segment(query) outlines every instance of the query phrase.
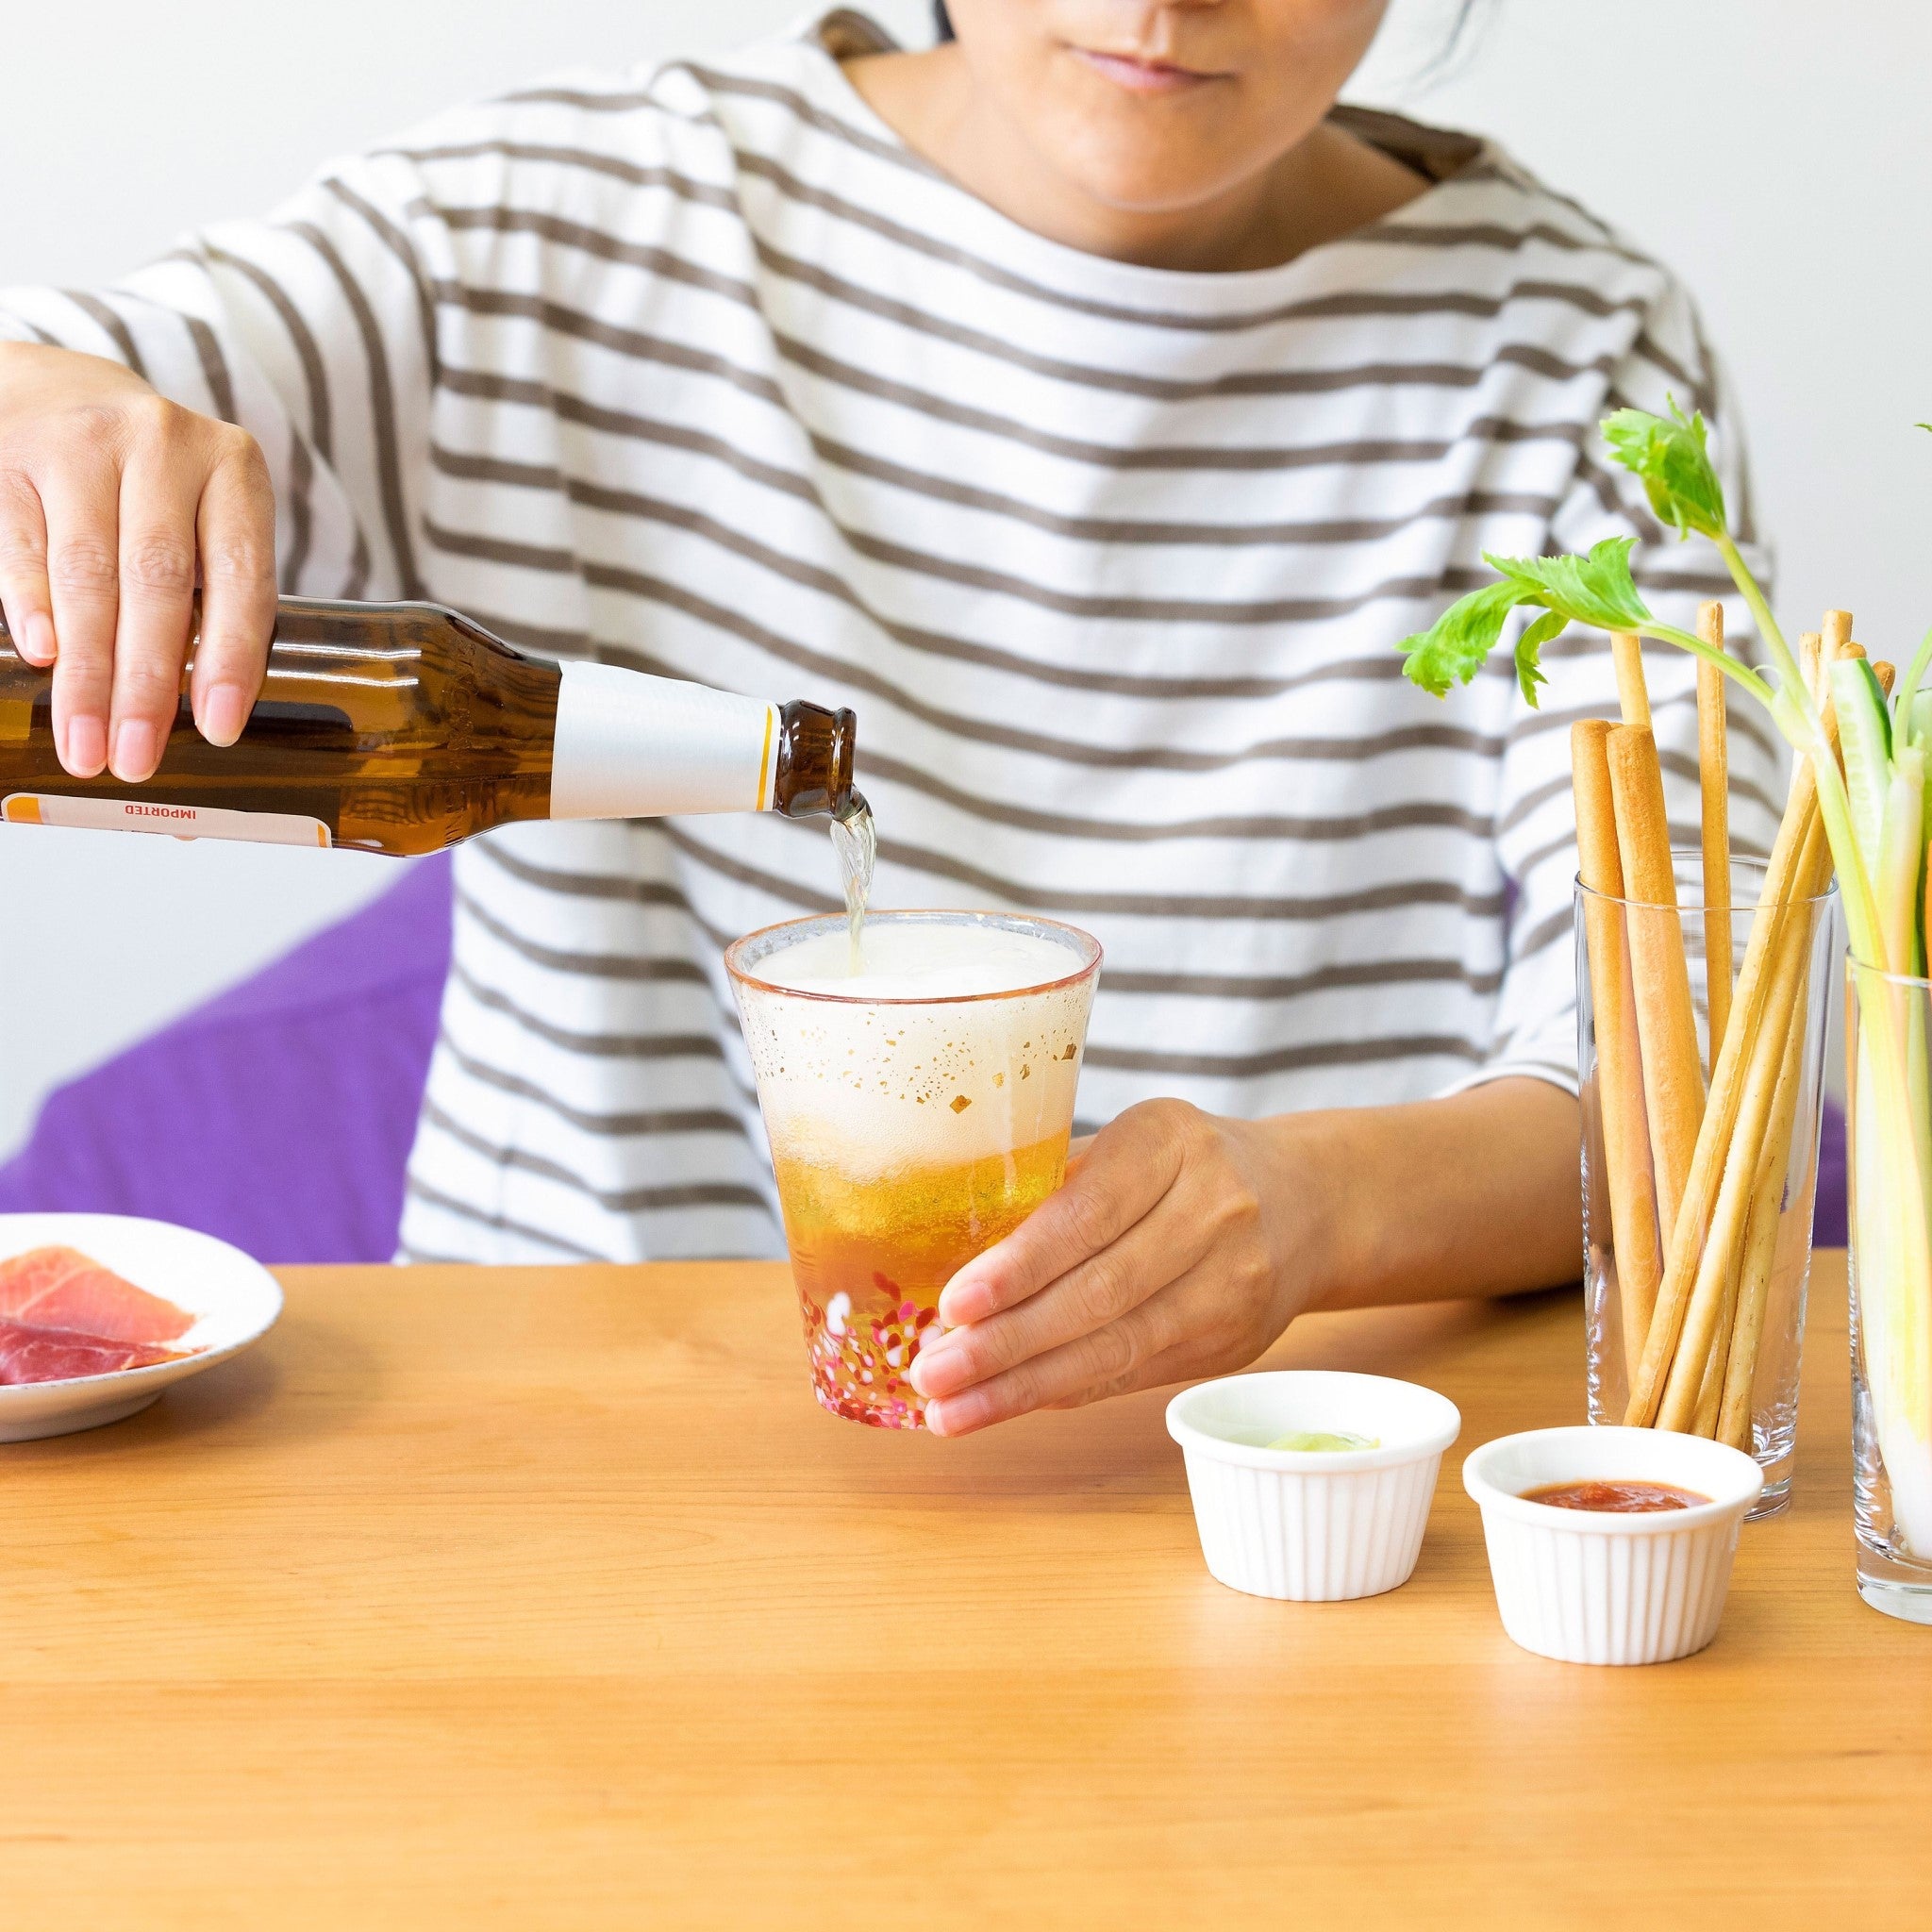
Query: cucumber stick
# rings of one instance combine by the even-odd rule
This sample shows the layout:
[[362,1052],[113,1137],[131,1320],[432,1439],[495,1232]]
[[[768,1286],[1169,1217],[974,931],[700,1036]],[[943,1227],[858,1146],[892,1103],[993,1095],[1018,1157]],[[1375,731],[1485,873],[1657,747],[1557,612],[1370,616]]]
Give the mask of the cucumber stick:
[[1854,829],[1868,875],[1875,878],[1880,866],[1884,812],[1890,778],[1890,727],[1884,691],[1867,660],[1842,658],[1830,667],[1829,682],[1838,720]]

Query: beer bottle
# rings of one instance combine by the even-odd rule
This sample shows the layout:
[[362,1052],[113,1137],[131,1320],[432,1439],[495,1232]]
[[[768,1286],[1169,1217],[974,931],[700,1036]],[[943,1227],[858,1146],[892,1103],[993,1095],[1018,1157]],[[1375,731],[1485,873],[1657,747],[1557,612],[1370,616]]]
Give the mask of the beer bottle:
[[508,822],[771,809],[795,817],[851,811],[855,714],[799,701],[780,705],[590,661],[549,662],[523,655],[455,611],[428,604],[358,604],[281,599],[264,681],[248,724],[234,746],[214,748],[193,727],[185,672],[175,727],[158,771],[143,784],[71,777],[58,764],[51,724],[52,673],[26,665],[0,624],[0,816],[7,821],[362,849],[397,855],[425,854]]

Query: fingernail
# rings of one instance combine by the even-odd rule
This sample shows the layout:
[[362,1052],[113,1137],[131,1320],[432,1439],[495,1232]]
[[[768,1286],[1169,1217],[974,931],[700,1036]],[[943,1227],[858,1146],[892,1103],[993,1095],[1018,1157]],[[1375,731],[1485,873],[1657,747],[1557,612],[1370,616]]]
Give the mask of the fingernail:
[[58,654],[58,641],[51,619],[43,610],[28,613],[22,629],[15,636],[16,646],[24,659],[41,668],[51,664]]
[[932,1433],[944,1437],[963,1436],[985,1424],[990,1419],[985,1400],[970,1394],[942,1402],[928,1402],[924,1413],[927,1429]]
[[203,735],[210,743],[225,747],[235,743],[245,724],[249,708],[246,693],[238,686],[225,683],[212,686],[206,694],[198,722]]
[[929,1398],[952,1393],[967,1385],[972,1378],[965,1361],[963,1347],[944,1337],[923,1348],[909,1367],[908,1377],[918,1393]]
[[114,775],[123,782],[139,783],[151,776],[158,762],[157,735],[152,724],[143,720],[129,719],[122,723],[115,735],[113,764]]
[[984,1318],[994,1311],[991,1291],[975,1276],[963,1275],[955,1277],[941,1292],[938,1306],[941,1317],[949,1328],[957,1328]]
[[63,763],[70,774],[77,777],[89,778],[98,775],[107,762],[107,736],[105,722],[96,716],[81,715],[69,720],[66,726]]

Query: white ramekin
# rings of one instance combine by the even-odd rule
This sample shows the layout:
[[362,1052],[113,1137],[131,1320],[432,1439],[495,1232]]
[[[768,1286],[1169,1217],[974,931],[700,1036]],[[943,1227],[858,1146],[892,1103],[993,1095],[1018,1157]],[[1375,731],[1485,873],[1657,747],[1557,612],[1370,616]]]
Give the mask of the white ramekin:
[[[1442,1455],[1460,1432],[1460,1416],[1452,1403],[1430,1390],[1390,1378],[1347,1373],[1282,1371],[1238,1375],[1198,1385],[1173,1398],[1166,1410],[1167,1428],[1183,1451],[1198,1532],[1208,1571],[1221,1583],[1255,1595],[1302,1601],[1343,1600],[1378,1594],[1406,1583],[1416,1564]],[[1271,1439],[1297,1431],[1347,1432],[1378,1440],[1375,1449],[1332,1452],[1276,1451],[1226,1439],[1235,1434]]]
[[[1647,1664],[1689,1656],[1710,1643],[1720,1624],[1741,1520],[1762,1491],[1762,1473],[1749,1455],[1706,1439],[1659,1430],[1607,1426],[1570,1426],[1528,1432],[1492,1441],[1470,1454],[1463,1465],[1463,1484],[1481,1510],[1497,1603],[1507,1636],[1527,1650],[1555,1659],[1591,1664]],[[1522,1491],[1552,1483],[1590,1480],[1652,1481],[1675,1485],[1712,1499],[1683,1510],[1625,1514],[1567,1509],[1524,1500]]]

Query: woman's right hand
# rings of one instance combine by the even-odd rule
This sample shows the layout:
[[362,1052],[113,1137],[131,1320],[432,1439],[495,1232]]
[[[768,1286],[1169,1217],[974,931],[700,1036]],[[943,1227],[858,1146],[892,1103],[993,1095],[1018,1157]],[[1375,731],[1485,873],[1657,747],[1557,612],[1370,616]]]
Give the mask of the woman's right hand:
[[22,658],[54,670],[52,718],[58,758],[74,777],[94,777],[107,766],[119,780],[140,783],[155,772],[175,716],[197,579],[204,596],[191,697],[196,724],[210,743],[228,745],[240,735],[262,684],[275,608],[275,510],[271,480],[258,445],[244,431],[174,405],[122,365],[67,350],[0,341],[0,606]]

